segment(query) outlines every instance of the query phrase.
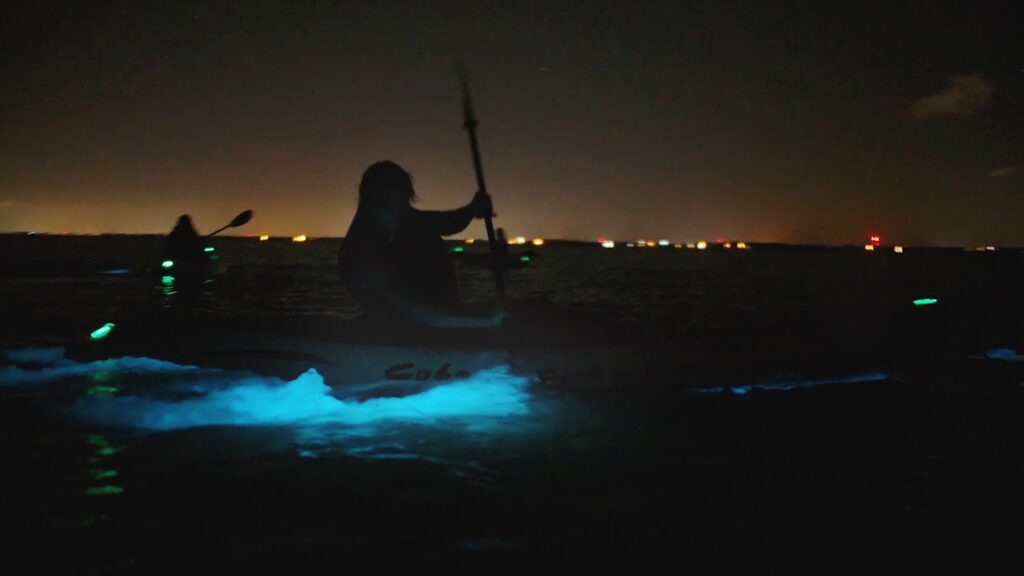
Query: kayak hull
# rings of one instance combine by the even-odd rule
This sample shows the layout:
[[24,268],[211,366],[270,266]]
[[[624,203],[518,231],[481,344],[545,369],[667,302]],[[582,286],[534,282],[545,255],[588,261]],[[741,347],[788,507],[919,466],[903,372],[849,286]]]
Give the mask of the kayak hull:
[[353,320],[308,319],[281,323],[235,323],[169,316],[157,319],[139,320],[114,327],[105,337],[95,340],[85,339],[68,347],[68,356],[81,361],[126,356],[142,356],[207,368],[244,371],[291,380],[313,368],[338,397],[389,396],[412,393],[453,380],[468,378],[484,370],[501,368],[544,385],[601,387],[615,385],[617,381],[668,374],[683,361],[669,342],[638,342],[619,338],[613,342],[591,330],[558,334],[550,326],[516,330],[482,329],[450,330],[415,329],[396,332]]

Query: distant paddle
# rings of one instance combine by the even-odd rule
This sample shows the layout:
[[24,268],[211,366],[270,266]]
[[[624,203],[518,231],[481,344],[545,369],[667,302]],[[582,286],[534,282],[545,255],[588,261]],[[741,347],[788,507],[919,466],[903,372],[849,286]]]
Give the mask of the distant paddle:
[[206,237],[211,237],[228,228],[239,227],[244,225],[249,222],[253,215],[252,210],[247,210],[237,215],[229,224],[228,224],[207,235]]

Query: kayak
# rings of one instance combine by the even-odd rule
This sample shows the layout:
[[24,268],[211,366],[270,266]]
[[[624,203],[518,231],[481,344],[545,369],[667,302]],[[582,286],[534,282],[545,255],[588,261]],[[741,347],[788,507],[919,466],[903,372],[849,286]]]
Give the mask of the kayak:
[[95,332],[68,346],[68,358],[83,361],[129,356],[140,356],[207,368],[244,371],[291,380],[313,368],[338,397],[400,396],[415,393],[448,381],[469,378],[482,371],[502,367],[546,385],[603,387],[640,376],[649,381],[678,379],[680,365],[693,359],[680,355],[671,341],[640,337],[630,330],[592,319],[571,321],[541,313],[496,329],[440,329],[379,325],[364,319],[315,318],[263,320],[212,317],[208,315],[163,313],[156,316],[103,324]]
[[512,307],[509,320],[502,328],[446,329],[380,324],[365,318],[267,318],[227,317],[169,310],[152,316],[102,324],[92,333],[67,346],[68,358],[85,361],[131,356],[151,358],[200,367],[249,372],[291,381],[313,368],[340,399],[410,395],[452,380],[468,379],[484,371],[500,368],[552,389],[617,393],[642,389],[661,392],[743,386],[753,383],[836,381],[890,364],[885,348],[837,350],[813,343],[739,342],[735,334],[686,334],[673,325],[625,325],[548,305]]

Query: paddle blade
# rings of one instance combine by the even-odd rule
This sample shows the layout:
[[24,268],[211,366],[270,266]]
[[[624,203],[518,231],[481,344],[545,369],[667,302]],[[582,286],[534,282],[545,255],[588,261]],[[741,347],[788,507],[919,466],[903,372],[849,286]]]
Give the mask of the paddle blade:
[[229,227],[238,227],[243,225],[249,222],[253,215],[252,210],[246,210],[235,217],[229,225]]

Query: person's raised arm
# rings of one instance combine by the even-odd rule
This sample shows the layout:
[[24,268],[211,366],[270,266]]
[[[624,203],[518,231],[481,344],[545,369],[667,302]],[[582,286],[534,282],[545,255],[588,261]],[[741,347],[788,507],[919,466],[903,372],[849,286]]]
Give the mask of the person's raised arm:
[[426,226],[438,235],[445,236],[455,234],[465,230],[474,218],[481,218],[492,213],[492,208],[489,195],[477,192],[470,203],[458,209],[447,211],[420,211],[419,213],[424,220]]

